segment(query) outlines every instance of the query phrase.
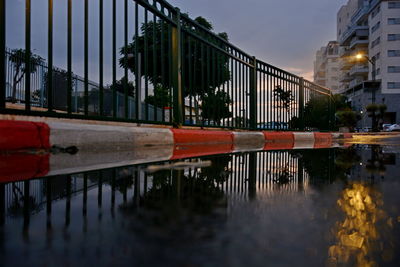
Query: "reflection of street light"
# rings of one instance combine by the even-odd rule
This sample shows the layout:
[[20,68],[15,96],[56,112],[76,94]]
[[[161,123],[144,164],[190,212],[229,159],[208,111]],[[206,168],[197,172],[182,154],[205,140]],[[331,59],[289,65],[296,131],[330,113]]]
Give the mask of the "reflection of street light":
[[373,56],[372,61],[367,55],[359,53],[354,57],[358,60],[360,60],[364,58],[368,60],[371,63],[372,67],[372,78],[373,88],[371,88],[372,90],[372,102],[374,105],[376,97],[376,95],[375,97],[376,89],[374,86],[375,86],[376,78],[376,58],[374,57]]

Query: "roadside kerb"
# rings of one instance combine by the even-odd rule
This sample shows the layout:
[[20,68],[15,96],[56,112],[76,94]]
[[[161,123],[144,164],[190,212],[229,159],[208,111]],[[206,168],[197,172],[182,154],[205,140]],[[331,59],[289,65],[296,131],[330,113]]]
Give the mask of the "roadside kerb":
[[0,120],[0,150],[37,149],[47,149],[53,146],[64,147],[76,146],[81,151],[104,151],[127,150],[142,147],[178,145],[223,144],[233,144],[233,151],[272,149],[315,148],[329,147],[333,142],[343,138],[351,138],[352,134],[332,133],[292,132],[243,131],[179,129],[129,126],[125,123],[120,126],[116,125],[86,124],[81,121],[76,123],[52,120],[46,122],[11,120]]

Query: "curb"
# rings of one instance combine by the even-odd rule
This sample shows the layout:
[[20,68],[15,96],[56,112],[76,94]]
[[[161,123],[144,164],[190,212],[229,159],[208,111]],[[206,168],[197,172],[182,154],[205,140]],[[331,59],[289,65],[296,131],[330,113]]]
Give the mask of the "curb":
[[53,146],[65,147],[76,146],[81,151],[108,151],[129,150],[140,147],[156,147],[172,145],[187,145],[192,146],[218,144],[226,144],[231,145],[234,152],[243,151],[270,149],[289,149],[322,148],[332,146],[333,141],[344,138],[351,138],[353,134],[331,133],[294,132],[244,131],[202,130],[144,127],[109,125],[97,125],[80,123],[49,121],[45,123],[41,122],[10,120],[0,120],[0,151],[5,151],[27,149],[48,149]]

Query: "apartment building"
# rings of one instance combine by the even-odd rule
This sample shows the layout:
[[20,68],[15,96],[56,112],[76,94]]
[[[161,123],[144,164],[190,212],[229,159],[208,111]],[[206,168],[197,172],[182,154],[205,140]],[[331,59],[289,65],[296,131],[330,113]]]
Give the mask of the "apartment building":
[[314,82],[319,85],[324,86],[331,89],[335,95],[338,91],[339,87],[338,69],[339,71],[339,45],[337,41],[330,41],[326,46],[320,48],[316,53],[316,58],[314,64]]
[[[365,110],[365,106],[373,102],[386,104],[388,109],[384,119],[384,123],[400,123],[400,0],[349,0],[347,4],[341,7],[337,15],[337,38],[340,46],[339,53],[340,58],[339,68],[340,72],[339,79],[340,83],[338,92],[345,94],[349,97],[354,109],[359,111],[362,116],[359,127],[370,126],[370,121]],[[357,53],[363,56],[356,59]]]

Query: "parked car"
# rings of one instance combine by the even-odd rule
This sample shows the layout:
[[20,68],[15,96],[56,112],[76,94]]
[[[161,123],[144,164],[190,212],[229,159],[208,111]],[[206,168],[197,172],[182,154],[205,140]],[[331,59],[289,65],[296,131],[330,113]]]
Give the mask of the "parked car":
[[390,127],[392,124],[383,124],[382,127],[383,132],[384,131],[388,131]]
[[269,122],[265,123],[258,123],[257,128],[260,129],[273,129],[277,130],[279,129],[284,130],[288,129],[288,125],[289,126],[287,122]]
[[390,132],[396,131],[400,131],[400,125],[396,124],[394,124],[390,126],[388,130]]

